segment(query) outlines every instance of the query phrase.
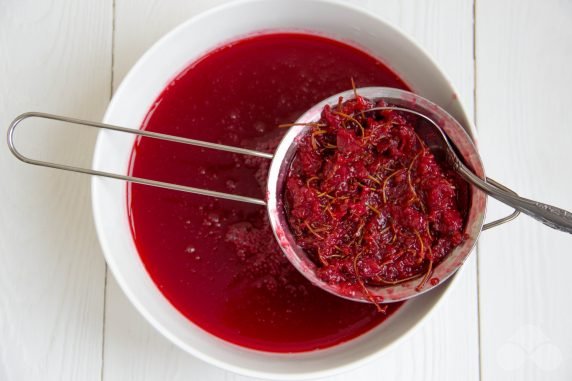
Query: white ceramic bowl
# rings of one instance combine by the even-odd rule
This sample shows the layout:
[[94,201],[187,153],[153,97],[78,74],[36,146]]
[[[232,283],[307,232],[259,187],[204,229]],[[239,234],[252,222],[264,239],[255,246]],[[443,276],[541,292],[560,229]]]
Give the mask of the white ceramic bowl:
[[[311,0],[296,4],[290,0],[249,0],[231,3],[211,10],[189,20],[170,32],[145,53],[128,74],[114,96],[105,115],[104,122],[139,129],[149,109],[165,86],[190,63],[216,47],[246,35],[277,30],[302,31],[328,36],[357,46],[383,61],[405,80],[414,91],[440,105],[461,123],[472,135],[474,131],[470,125],[452,86],[438,67],[421,48],[392,26],[367,12],[343,3],[323,0]],[[141,314],[161,333],[182,349],[212,364],[241,374],[263,378],[292,380],[326,376],[353,368],[382,354],[416,328],[424,320],[455,282],[456,277],[431,292],[409,301],[384,323],[350,342],[328,349],[298,354],[274,354],[247,349],[226,342],[206,332],[188,320],[171,305],[155,285],[146,271],[138,254],[131,234],[127,212],[125,183],[109,179],[94,178],[92,184],[92,198],[95,223],[107,263],[122,289]],[[98,137],[93,162],[93,169],[126,174],[135,137],[102,130]]]

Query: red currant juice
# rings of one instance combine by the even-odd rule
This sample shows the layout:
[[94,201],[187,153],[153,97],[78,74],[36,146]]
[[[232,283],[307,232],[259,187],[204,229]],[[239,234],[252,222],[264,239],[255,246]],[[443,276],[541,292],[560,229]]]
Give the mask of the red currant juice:
[[[376,311],[375,305],[353,302],[331,295],[312,285],[285,259],[272,234],[264,207],[134,184],[130,184],[128,190],[129,213],[134,241],[146,269],[162,293],[188,319],[205,330],[225,340],[245,347],[272,352],[300,352],[329,347],[354,338],[383,322],[400,304],[391,304],[385,315]],[[143,126],[145,130],[271,152],[275,148],[284,132],[278,125],[295,121],[303,112],[326,97],[351,88],[351,77],[358,86],[385,86],[408,89],[404,82],[378,60],[348,45],[322,37],[303,34],[282,33],[254,36],[237,41],[211,52],[190,66],[168,85],[149,112]],[[141,139],[134,145],[131,161],[131,175],[264,199],[266,175],[269,161],[150,139]]]

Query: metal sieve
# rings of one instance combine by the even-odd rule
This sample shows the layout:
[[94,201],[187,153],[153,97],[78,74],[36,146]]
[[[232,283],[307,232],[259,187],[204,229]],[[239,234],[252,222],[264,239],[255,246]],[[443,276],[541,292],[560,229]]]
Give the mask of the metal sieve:
[[[572,214],[561,209],[522,198],[514,192],[491,179],[485,177],[483,166],[476,148],[466,131],[455,119],[440,107],[425,98],[403,90],[380,87],[357,88],[361,96],[374,100],[383,99],[389,106],[372,109],[364,112],[386,109],[412,113],[427,121],[423,137],[431,151],[442,150],[452,167],[470,184],[469,203],[465,227],[466,240],[451,251],[432,271],[431,278],[436,281],[426,283],[421,290],[416,289],[419,283],[417,278],[391,286],[367,286],[370,296],[358,290],[344,288],[322,281],[316,274],[317,266],[297,244],[288,224],[283,201],[286,179],[297,150],[299,136],[303,135],[310,128],[304,124],[318,121],[325,105],[335,106],[340,98],[353,99],[355,90],[349,90],[332,96],[315,105],[300,117],[285,135],[273,154],[158,133],[36,112],[25,113],[17,117],[8,128],[8,145],[12,153],[20,160],[29,164],[98,176],[124,180],[129,182],[266,206],[272,228],[279,245],[290,262],[313,284],[333,294],[356,301],[371,302],[372,295],[378,302],[396,302],[420,295],[448,279],[464,262],[474,246],[481,231],[512,220],[521,212],[528,214],[551,227],[572,233]],[[29,118],[50,119],[66,123],[122,132],[157,139],[272,160],[268,174],[266,200],[164,182],[33,159],[23,155],[16,148],[14,137],[15,131],[22,121]],[[485,225],[486,193],[516,209],[511,215]]]

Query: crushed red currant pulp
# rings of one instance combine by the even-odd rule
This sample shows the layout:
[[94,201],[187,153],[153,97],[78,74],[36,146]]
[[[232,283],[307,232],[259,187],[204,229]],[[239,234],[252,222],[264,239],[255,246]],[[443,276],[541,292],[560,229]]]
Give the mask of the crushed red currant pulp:
[[367,110],[388,105],[382,100],[374,102],[356,94],[354,99],[344,101],[341,97],[337,106],[324,108],[319,121],[309,124],[309,131],[298,140],[298,150],[287,179],[285,197],[286,215],[297,242],[318,265],[318,276],[327,283],[348,287],[355,286],[372,300],[366,285],[388,286],[419,278],[418,291],[424,287],[434,266],[463,241],[463,214],[457,189],[459,178],[453,171],[439,164],[415,130],[416,123],[424,123],[417,116],[396,110]]
[[[298,352],[330,347],[358,336],[383,322],[400,304],[387,305],[385,313],[379,313],[373,305],[353,302],[334,296],[310,284],[284,257],[273,236],[264,207],[134,184],[128,186],[129,215],[135,244],[148,273],[164,296],[191,322],[222,339],[245,347],[274,352]],[[400,79],[378,60],[348,45],[326,38],[302,34],[283,33],[255,36],[236,41],[211,52],[192,64],[166,87],[148,114],[142,127],[146,130],[272,152],[285,130],[276,126],[295,120],[310,107],[331,95],[348,89],[352,76],[358,86],[386,86],[409,89]],[[139,139],[133,149],[130,171],[132,175],[259,198],[263,198],[269,161],[150,139]]]

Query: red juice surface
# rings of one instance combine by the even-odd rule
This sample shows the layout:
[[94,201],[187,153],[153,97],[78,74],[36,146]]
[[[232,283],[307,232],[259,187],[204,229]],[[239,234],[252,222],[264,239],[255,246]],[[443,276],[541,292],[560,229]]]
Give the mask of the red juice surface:
[[[187,318],[205,330],[225,340],[245,347],[274,352],[299,352],[329,347],[351,339],[378,325],[398,308],[399,304],[388,305],[387,314],[378,313],[374,305],[348,301],[329,294],[310,284],[284,257],[272,234],[264,207],[134,184],[130,184],[128,191],[129,212],[134,240],[145,267],[161,292]],[[352,77],[358,86],[385,86],[409,89],[400,79],[378,60],[352,47],[326,38],[302,34],[282,33],[256,36],[240,40],[211,52],[193,64],[169,84],[148,114],[143,127],[147,130],[196,139],[272,152],[285,131],[276,125],[294,121],[311,106],[331,95],[349,89]],[[264,199],[266,175],[270,161],[150,139],[140,139],[132,152],[131,175],[255,197]]]

